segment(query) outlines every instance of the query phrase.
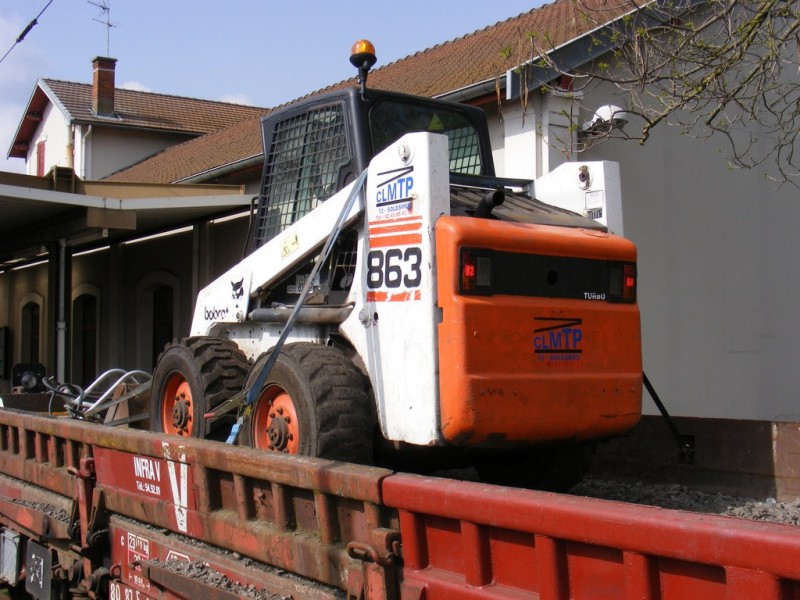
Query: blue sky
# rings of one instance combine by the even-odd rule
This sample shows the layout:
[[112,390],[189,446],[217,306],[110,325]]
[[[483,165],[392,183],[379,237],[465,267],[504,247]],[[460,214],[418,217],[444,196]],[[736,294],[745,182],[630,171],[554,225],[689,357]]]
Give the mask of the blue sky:
[[[541,6],[544,0],[406,0],[402,2],[338,0],[91,0],[53,0],[23,41],[15,46],[0,65],[0,170],[23,172],[25,163],[20,159],[6,160],[10,143],[38,78],[49,78],[91,83],[91,59],[101,54],[117,58],[117,86],[206,99],[230,101],[272,107],[354,75],[348,60],[351,43],[362,37],[375,43],[379,66]],[[29,22],[46,6],[49,0],[2,0],[0,7],[0,56],[6,53]],[[96,4],[111,6],[108,16],[112,25],[108,49],[104,13]]]

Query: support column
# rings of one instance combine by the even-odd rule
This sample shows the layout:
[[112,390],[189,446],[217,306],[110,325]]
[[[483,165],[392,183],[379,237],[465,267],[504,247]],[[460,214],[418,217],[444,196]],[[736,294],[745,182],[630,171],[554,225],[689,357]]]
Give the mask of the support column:
[[45,347],[46,364],[48,373],[55,376],[59,382],[65,382],[69,366],[69,357],[67,340],[72,272],[71,265],[71,250],[67,247],[64,239],[48,246],[48,295],[45,335],[42,340]]

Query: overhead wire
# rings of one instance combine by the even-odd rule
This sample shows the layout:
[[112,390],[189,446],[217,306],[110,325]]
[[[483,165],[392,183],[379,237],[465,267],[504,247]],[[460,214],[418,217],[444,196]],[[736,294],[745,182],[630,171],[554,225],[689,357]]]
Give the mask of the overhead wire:
[[28,23],[28,24],[22,32],[16,39],[14,43],[0,59],[0,65],[16,46],[22,42],[30,31],[38,24],[38,20],[52,3],[54,0],[49,0],[36,17]]

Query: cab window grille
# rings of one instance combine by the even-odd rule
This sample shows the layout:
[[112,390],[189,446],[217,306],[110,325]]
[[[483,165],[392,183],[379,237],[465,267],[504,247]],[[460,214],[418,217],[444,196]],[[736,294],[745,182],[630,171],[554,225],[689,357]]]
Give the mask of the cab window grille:
[[481,169],[478,138],[474,127],[460,127],[462,128],[453,129],[446,131],[448,139],[449,151],[449,171],[458,173],[478,175],[481,174]]
[[266,159],[264,183],[258,206],[254,237],[255,248],[260,247],[321,203],[336,192],[340,170],[351,161],[347,142],[342,103],[313,109],[291,117],[275,125]]
[[374,150],[376,154],[408,132],[425,131],[447,135],[449,150],[449,171],[458,173],[477,175],[482,174],[479,138],[475,127],[462,112],[439,106],[412,103],[399,100],[385,100],[378,103],[371,109],[369,117]]

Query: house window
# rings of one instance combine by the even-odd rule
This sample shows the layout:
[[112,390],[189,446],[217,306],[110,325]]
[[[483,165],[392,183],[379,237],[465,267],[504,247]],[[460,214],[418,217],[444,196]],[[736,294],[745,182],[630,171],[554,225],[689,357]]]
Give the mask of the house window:
[[31,301],[23,305],[21,315],[21,363],[36,363],[40,362],[40,305],[35,302]]
[[81,294],[73,302],[73,379],[82,386],[86,386],[96,379],[97,363],[97,325],[98,303],[97,296],[90,294]]
[[45,174],[45,141],[37,142],[36,149],[37,168],[36,175],[42,178]]

